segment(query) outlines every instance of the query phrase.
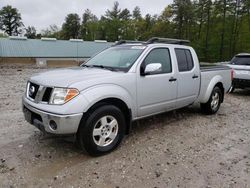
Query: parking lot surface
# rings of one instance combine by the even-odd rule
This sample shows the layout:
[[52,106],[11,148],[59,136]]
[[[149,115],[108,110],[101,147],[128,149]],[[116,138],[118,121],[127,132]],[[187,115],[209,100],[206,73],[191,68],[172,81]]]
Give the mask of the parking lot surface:
[[45,70],[30,67],[8,66],[0,65],[0,187],[129,187],[230,187],[250,187],[250,90],[237,90],[232,94],[227,94],[219,112],[215,115],[209,116],[201,114],[198,105],[159,115],[133,123],[131,135],[126,136],[120,147],[110,154],[98,158],[91,157],[76,147],[71,138],[65,139],[45,135],[35,128],[24,121],[22,112],[21,99],[25,89],[27,79],[33,74]]

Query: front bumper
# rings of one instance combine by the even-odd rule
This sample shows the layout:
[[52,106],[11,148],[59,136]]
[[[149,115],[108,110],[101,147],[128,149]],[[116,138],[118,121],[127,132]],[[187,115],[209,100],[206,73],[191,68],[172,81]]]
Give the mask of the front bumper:
[[236,88],[250,88],[250,80],[244,79],[242,79],[234,78],[232,82],[232,85]]
[[[23,99],[22,101],[23,105],[23,111],[26,122],[27,121],[42,131],[45,132],[52,134],[62,135],[69,134],[75,134],[77,131],[83,114],[82,113],[74,114],[63,115],[55,114],[43,111],[33,107],[29,104]],[[54,125],[55,126],[52,126],[50,125]],[[56,123],[56,127],[55,124],[55,122]]]

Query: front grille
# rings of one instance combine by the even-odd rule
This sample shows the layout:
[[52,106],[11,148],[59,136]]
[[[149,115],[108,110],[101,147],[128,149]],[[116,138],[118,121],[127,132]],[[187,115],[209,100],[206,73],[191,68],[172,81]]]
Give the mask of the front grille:
[[42,86],[31,82],[28,83],[27,92],[27,98],[28,98],[36,103],[42,102],[45,103],[49,103],[49,102],[53,88],[49,87]]
[[39,89],[39,85],[38,85],[34,83],[30,82],[29,85],[29,87],[27,91],[28,92],[28,96],[32,99],[36,99],[35,98],[37,94]]
[[42,100],[44,102],[49,102],[50,98],[53,88],[47,87],[45,90]]

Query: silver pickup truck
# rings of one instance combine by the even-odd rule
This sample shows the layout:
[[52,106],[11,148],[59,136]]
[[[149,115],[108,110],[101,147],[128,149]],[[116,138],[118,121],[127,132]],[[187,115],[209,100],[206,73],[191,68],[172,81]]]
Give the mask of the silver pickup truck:
[[231,63],[227,64],[228,66],[234,70],[234,77],[232,83],[232,87],[230,88],[230,92],[232,92],[235,90],[233,89],[239,88],[241,89],[250,88],[250,54],[246,53],[242,53],[237,55],[229,62]]
[[63,69],[52,70],[34,75],[28,80],[26,92],[23,98],[23,110],[26,120],[41,130],[48,133],[62,135],[75,134],[78,142],[81,148],[85,148],[91,155],[101,155],[111,151],[117,147],[124,137],[130,130],[131,122],[143,118],[164,112],[188,106],[196,102],[200,102],[202,111],[208,114],[213,114],[218,111],[224,98],[224,93],[228,91],[231,85],[231,72],[230,68],[221,66],[200,68],[199,61],[193,48],[182,44],[187,41],[178,40],[154,38],[146,42],[136,43],[130,43],[123,41],[101,52],[79,67]]

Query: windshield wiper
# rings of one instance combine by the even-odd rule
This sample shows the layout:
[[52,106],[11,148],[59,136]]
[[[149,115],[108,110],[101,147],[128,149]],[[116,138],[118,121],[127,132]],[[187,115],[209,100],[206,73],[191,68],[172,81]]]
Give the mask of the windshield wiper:
[[118,69],[111,67],[100,65],[90,65],[82,64],[81,67],[94,68],[99,68],[108,70],[113,71],[120,71]]
[[99,68],[108,70],[112,71],[116,71],[115,70],[114,68],[101,65],[92,65],[88,67],[90,67]]
[[95,67],[104,69],[107,68],[102,65],[91,65],[91,67]]
[[79,66],[83,67],[91,67],[89,65],[83,64]]

